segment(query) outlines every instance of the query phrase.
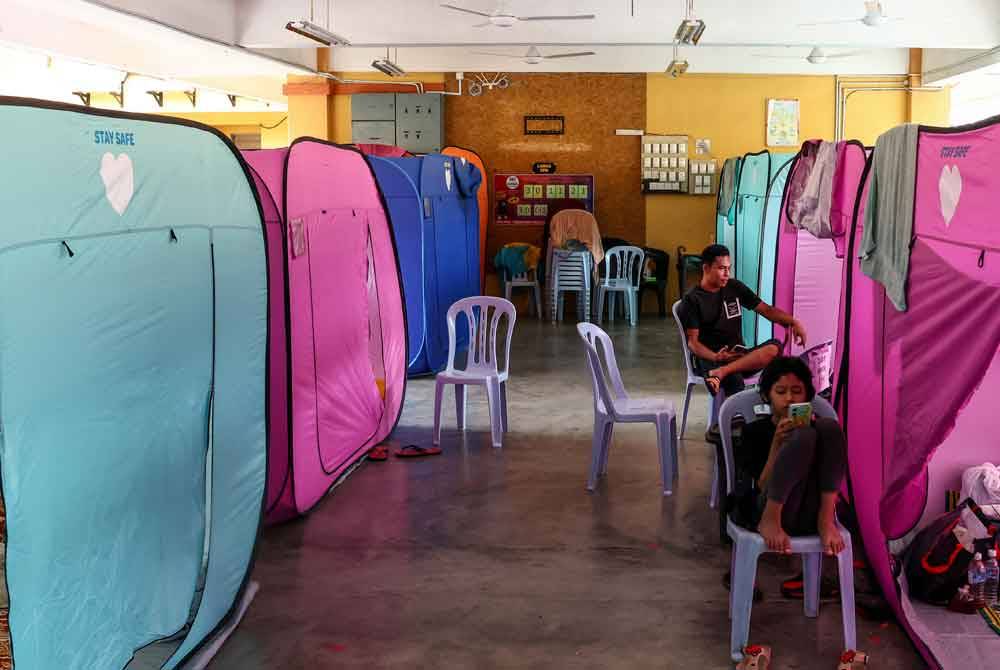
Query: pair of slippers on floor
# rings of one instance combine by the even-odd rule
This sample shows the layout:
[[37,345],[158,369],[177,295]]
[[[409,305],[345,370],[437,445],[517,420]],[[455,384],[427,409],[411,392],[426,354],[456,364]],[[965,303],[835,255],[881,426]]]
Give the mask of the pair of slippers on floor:
[[[409,444],[394,451],[394,455],[399,458],[412,458],[436,455],[442,454],[442,450],[437,447],[425,447],[414,444]],[[389,447],[380,445],[373,448],[368,454],[368,460],[377,461],[383,461],[387,460],[389,453]]]
[[[772,651],[769,646],[761,645],[749,645],[743,649],[743,660],[736,666],[736,670],[767,670],[771,667]],[[839,660],[838,670],[858,670],[868,665],[869,656],[865,653],[853,650],[845,650]]]

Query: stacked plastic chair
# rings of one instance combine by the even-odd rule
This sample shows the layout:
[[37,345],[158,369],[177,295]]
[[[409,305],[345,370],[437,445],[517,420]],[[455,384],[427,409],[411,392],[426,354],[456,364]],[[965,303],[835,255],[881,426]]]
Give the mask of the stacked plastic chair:
[[[591,312],[591,297],[596,265],[604,259],[604,253],[599,228],[593,214],[584,210],[570,209],[561,211],[553,216],[549,227],[547,267],[548,271],[547,294],[548,309],[552,320],[562,320],[564,311],[563,294],[567,292],[577,292],[577,321],[589,321]],[[580,250],[565,248],[570,239],[586,244],[586,249]]]

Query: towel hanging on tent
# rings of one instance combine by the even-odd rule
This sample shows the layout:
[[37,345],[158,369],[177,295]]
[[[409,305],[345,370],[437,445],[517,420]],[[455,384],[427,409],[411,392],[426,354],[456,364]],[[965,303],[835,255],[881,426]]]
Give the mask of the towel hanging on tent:
[[831,222],[832,197],[838,154],[838,145],[831,142],[811,140],[804,143],[788,186],[788,203],[787,212],[789,220],[794,226],[806,230],[818,239],[829,239],[835,237]]

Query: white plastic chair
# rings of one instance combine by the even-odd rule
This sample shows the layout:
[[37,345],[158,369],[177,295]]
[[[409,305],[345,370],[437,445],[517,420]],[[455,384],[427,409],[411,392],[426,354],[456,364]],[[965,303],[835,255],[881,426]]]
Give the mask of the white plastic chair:
[[[673,482],[678,473],[677,456],[676,417],[674,404],[666,399],[652,397],[632,398],[626,392],[616,360],[612,343],[607,333],[597,326],[587,323],[577,323],[577,329],[585,344],[594,395],[594,426],[590,472],[586,489],[594,491],[599,476],[605,475],[607,471],[608,455],[615,423],[653,423],[656,427],[661,470],[663,495],[671,495]],[[598,342],[603,348],[606,371],[598,347]],[[607,385],[610,377],[611,386]]]
[[622,292],[625,303],[625,312],[630,325],[636,326],[638,321],[638,296],[645,253],[643,249],[633,246],[617,246],[606,251],[604,260],[606,271],[605,277],[601,279],[597,287],[596,304],[597,320],[599,324],[602,320],[605,301],[607,295],[609,310],[609,320],[613,321],[617,294]]
[[[461,299],[454,303],[447,312],[449,344],[448,362],[445,370],[436,376],[433,445],[439,445],[441,434],[440,419],[444,385],[455,384],[457,425],[460,431],[466,430],[466,385],[484,386],[487,392],[490,414],[493,447],[502,447],[503,433],[508,430],[507,398],[506,386],[509,376],[510,349],[516,317],[516,310],[513,304],[506,299],[494,297],[478,296]],[[469,330],[469,346],[466,367],[460,370],[455,368],[456,346],[456,320],[459,313],[465,314]],[[498,366],[497,355],[497,333],[500,322],[505,315],[508,319],[502,371]]]
[[521,287],[532,289],[531,296],[536,315],[541,320],[543,316],[540,287],[535,270],[530,270],[524,273],[516,274],[506,281],[504,287],[505,297],[508,301],[511,299],[512,289]]
[[[727,533],[732,540],[730,608],[731,628],[731,658],[738,662],[749,639],[749,629],[758,557],[769,551],[761,535],[740,526],[727,517],[726,523]],[[756,418],[755,407],[763,401],[757,390],[747,390],[732,396],[721,407],[719,421],[725,459],[727,493],[733,493],[735,471],[732,443],[732,420],[739,414],[749,423]],[[803,564],[805,591],[804,610],[807,617],[814,618],[818,616],[823,547],[819,536],[803,536],[791,538],[791,552],[803,555]],[[839,527],[846,547],[837,557],[838,562],[845,649],[856,649],[856,634],[853,559],[851,535],[845,528]],[[822,398],[818,396],[812,400],[815,416],[836,419],[836,411]]]

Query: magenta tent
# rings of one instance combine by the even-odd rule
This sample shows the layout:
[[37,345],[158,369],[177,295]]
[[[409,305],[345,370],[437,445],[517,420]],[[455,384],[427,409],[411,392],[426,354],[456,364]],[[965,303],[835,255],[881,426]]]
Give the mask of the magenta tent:
[[910,598],[900,562],[913,533],[946,510],[946,491],[958,490],[963,469],[995,459],[1000,451],[1000,412],[996,411],[1000,387],[1000,231],[994,215],[1000,183],[1000,121],[999,117],[980,124],[951,129],[920,127],[906,311],[896,311],[882,286],[861,273],[857,259],[864,219],[859,210],[848,241],[843,304],[843,345],[836,403],[848,437],[849,486],[866,553],[890,605],[931,667],[947,670],[985,666],[1000,657],[1000,639],[979,616],[966,618]]
[[[838,318],[843,282],[843,258],[847,235],[850,231],[859,186],[866,166],[867,151],[859,141],[838,142],[836,169],[832,177],[832,197],[829,215],[834,237],[819,239],[807,230],[794,226],[788,214],[799,191],[797,185],[805,184],[816,165],[803,156],[813,145],[808,141],[791,164],[786,184],[777,239],[774,304],[780,308],[796,315],[805,325],[809,338],[808,347],[838,342]],[[787,337],[786,350],[787,355],[800,355],[804,349]],[[775,325],[776,337],[783,337],[784,328]]]
[[307,512],[374,446],[392,432],[401,411],[406,379],[406,329],[401,284],[394,241],[383,198],[366,159],[359,150],[309,138],[297,139],[289,148],[245,152],[263,205],[270,266],[271,303],[269,418],[270,424],[267,520],[275,523]]
[[410,152],[400,147],[393,145],[362,143],[354,145],[365,155],[389,158],[395,158],[411,156]]

